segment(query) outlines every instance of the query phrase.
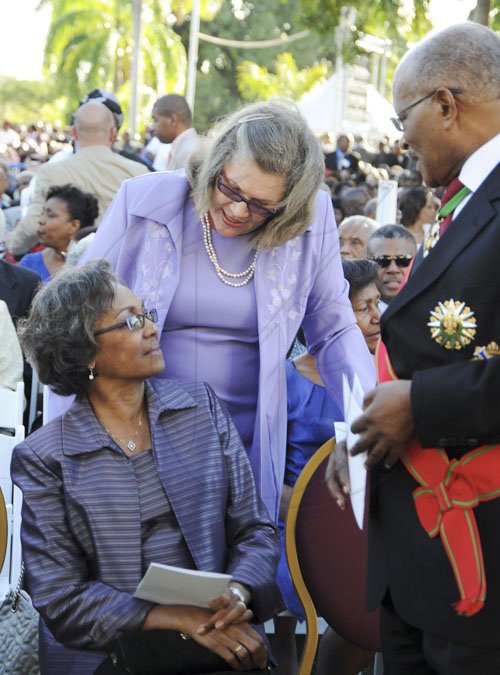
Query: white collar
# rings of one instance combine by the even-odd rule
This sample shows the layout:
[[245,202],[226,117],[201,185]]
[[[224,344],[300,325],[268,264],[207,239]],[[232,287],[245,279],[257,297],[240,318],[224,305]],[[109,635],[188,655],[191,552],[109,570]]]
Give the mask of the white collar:
[[498,164],[500,160],[500,133],[492,138],[481,146],[467,159],[462,168],[459,175],[459,180],[473,192],[477,190],[483,182]]

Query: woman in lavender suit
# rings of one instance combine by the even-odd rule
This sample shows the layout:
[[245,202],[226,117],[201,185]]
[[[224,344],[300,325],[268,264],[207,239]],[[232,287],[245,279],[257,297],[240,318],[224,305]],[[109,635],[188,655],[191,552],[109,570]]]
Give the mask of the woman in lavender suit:
[[191,158],[186,177],[184,171],[156,173],[126,181],[117,194],[84,258],[106,258],[129,287],[158,311],[161,346],[167,365],[160,377],[180,377],[208,382],[229,410],[249,456],[259,492],[275,521],[277,517],[284,474],[287,421],[285,358],[300,325],[304,328],[310,352],[316,357],[320,375],[339,406],[342,372],[351,377],[357,372],[366,390],[375,384],[374,364],[353,315],[342,270],[337,233],[330,196],[320,190],[325,162],[318,142],[297,110],[283,104],[261,103],[247,106],[220,123],[208,137],[201,155]]

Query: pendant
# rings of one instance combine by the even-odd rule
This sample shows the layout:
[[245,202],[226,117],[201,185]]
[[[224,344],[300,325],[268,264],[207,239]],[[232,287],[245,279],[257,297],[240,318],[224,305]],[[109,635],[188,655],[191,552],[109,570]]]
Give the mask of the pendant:
[[130,452],[133,452],[136,448],[136,443],[135,443],[131,440],[129,440],[127,444],[127,447]]
[[431,336],[439,345],[447,349],[459,350],[468,345],[474,340],[477,326],[473,311],[464,302],[451,300],[440,302],[430,314],[429,321],[426,325],[430,328]]

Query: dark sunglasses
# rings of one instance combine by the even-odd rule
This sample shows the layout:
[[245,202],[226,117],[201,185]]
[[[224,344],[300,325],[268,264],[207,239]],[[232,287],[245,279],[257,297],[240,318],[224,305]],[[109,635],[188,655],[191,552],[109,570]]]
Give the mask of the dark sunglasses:
[[272,217],[278,214],[281,209],[280,207],[273,209],[268,208],[256,201],[251,199],[249,200],[244,197],[238,192],[230,186],[223,182],[221,175],[219,175],[216,182],[218,190],[224,195],[233,201],[238,202],[243,202],[247,205],[248,210],[257,215],[267,217]]
[[139,330],[144,327],[146,318],[154,323],[158,321],[157,309],[150,309],[141,313],[132,315],[128,317],[125,320],[98,330],[94,332],[94,337],[114,330],[126,327],[131,331]]
[[372,257],[371,260],[375,262],[379,267],[384,268],[388,268],[393,260],[395,262],[397,266],[403,268],[407,268],[410,264],[414,256],[408,256],[400,255],[398,256],[388,256]]

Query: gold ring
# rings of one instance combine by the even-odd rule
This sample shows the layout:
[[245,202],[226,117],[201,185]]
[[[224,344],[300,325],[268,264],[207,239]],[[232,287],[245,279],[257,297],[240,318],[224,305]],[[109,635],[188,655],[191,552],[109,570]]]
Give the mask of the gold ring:
[[239,644],[234,651],[235,654],[237,654],[244,648],[243,645]]

